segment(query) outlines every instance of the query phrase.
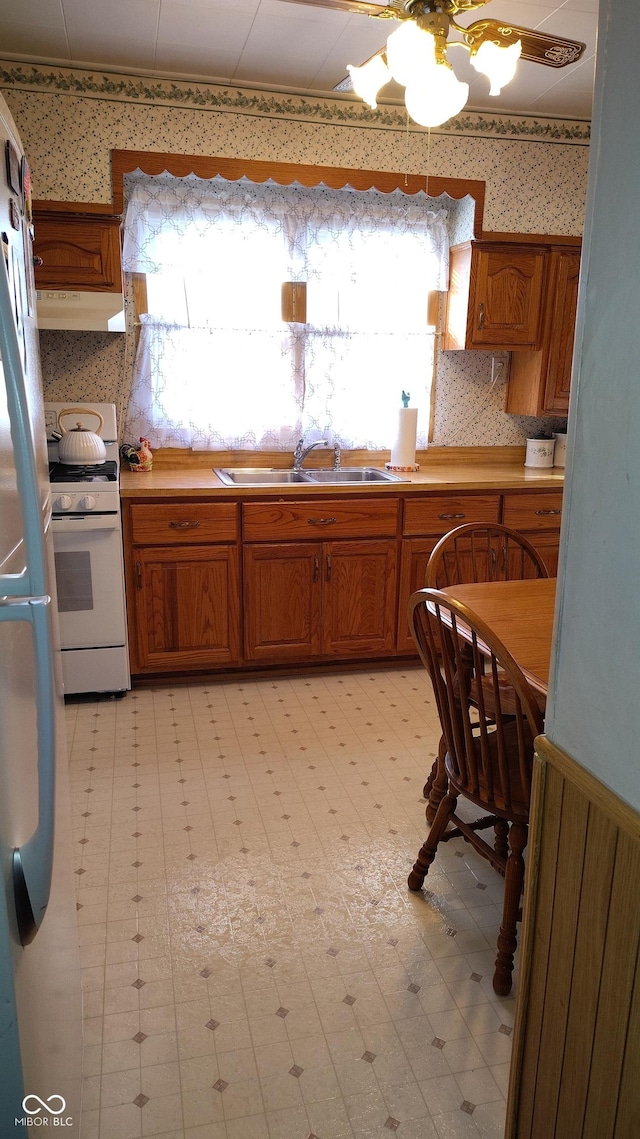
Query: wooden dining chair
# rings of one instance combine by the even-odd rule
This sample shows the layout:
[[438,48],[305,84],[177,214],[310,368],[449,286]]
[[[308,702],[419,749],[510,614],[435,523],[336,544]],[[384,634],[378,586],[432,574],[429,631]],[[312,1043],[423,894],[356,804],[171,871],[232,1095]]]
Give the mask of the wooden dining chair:
[[[440,843],[461,835],[505,877],[504,906],[498,941],[493,986],[496,993],[505,996],[511,991],[514,952],[517,944],[516,924],[518,919],[524,874],[523,852],[526,845],[535,736],[542,732],[542,717],[535,696],[516,662],[486,624],[466,606],[438,590],[426,588],[413,594],[409,603],[410,622],[418,650],[432,682],[445,745],[444,763],[447,785],[426,841],[422,846],[408,880],[410,890],[420,891]],[[475,804],[484,814],[472,822],[464,821],[456,811],[459,795]],[[513,702],[508,715],[502,714],[503,678],[507,677]],[[492,846],[477,832],[496,826],[499,840]],[[483,673],[486,682],[476,690],[472,701],[472,677]],[[490,709],[484,698],[489,692],[492,700]]]
[[[542,557],[525,536],[509,527],[495,523],[478,523],[472,522],[456,527],[441,538],[430,555],[426,570],[425,586],[440,589],[461,584],[478,582],[548,578],[549,574]],[[424,797],[427,801],[426,816],[428,823],[433,821],[439,803],[446,789],[446,781],[443,764],[445,742],[443,738],[423,790]],[[503,696],[503,711],[507,711],[509,697],[505,689]]]
[[549,573],[541,556],[525,536],[509,527],[500,524],[468,523],[455,528],[444,535],[433,549],[427,565],[425,585],[430,588],[441,589],[451,586],[470,583],[549,577]]

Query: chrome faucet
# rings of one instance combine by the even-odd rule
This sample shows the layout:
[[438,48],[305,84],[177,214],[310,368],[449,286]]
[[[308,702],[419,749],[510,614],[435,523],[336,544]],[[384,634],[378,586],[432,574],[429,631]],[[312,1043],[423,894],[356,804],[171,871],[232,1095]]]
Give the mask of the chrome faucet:
[[305,447],[303,438],[300,438],[294,450],[294,458],[293,469],[297,470],[301,469],[302,464],[307,455],[315,448],[328,446],[327,440],[319,440],[312,443]]

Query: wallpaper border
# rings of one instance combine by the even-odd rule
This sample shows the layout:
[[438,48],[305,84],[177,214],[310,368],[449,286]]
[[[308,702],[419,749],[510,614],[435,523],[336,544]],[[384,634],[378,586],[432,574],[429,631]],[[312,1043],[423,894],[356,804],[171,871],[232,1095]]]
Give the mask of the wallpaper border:
[[[214,112],[233,112],[261,117],[295,119],[314,123],[376,129],[407,129],[406,114],[400,105],[386,104],[373,111],[364,104],[352,102],[341,96],[308,96],[211,83],[206,81],[182,81],[132,75],[123,72],[18,63],[0,59],[0,88],[141,104],[176,106]],[[487,114],[468,110],[432,132],[440,135],[533,141],[588,146],[590,141],[590,123],[582,120]],[[410,123],[410,133],[427,134],[426,129]]]

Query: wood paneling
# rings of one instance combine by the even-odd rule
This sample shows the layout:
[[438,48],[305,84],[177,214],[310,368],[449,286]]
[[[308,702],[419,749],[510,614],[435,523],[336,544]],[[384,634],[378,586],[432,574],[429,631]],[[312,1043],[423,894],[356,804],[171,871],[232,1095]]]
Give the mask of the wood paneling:
[[640,1026],[640,817],[573,760],[542,737],[538,741],[531,823],[531,838],[522,945],[522,964],[506,1128],[507,1139],[632,1139],[640,1133],[640,1100],[638,1082]]

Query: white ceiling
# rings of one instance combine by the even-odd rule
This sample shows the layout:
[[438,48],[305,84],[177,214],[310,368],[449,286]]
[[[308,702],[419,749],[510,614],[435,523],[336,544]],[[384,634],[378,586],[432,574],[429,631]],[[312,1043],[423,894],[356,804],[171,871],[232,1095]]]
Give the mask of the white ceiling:
[[[184,78],[251,84],[305,92],[329,92],[346,76],[346,63],[361,63],[384,44],[394,22],[278,0],[0,0],[0,54],[4,58],[71,65],[78,64]],[[449,52],[458,77],[470,83],[469,109],[589,118],[591,113],[598,0],[490,0],[480,9],[458,17],[458,23],[467,25],[485,16],[582,41],[588,46],[581,60],[560,70],[521,60],[516,77],[497,98],[488,96],[488,83],[473,70],[461,48]]]

